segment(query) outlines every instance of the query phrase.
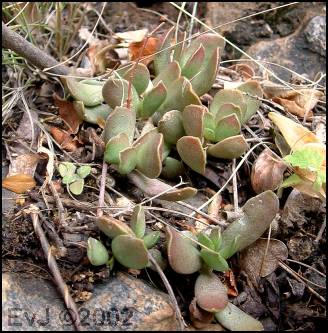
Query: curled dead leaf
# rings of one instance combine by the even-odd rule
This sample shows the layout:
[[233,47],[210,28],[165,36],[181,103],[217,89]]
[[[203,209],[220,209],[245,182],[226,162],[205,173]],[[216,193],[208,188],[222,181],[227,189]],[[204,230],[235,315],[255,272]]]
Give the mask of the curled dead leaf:
[[60,116],[65,122],[68,125],[70,133],[75,134],[78,132],[79,126],[83,121],[78,115],[73,105],[73,102],[67,101],[63,99],[62,99],[55,93],[54,92],[53,97],[55,106],[59,108],[59,114]]
[[69,133],[56,127],[51,127],[50,132],[55,140],[60,144],[62,148],[68,151],[74,152],[79,146],[78,140],[71,137],[70,133]]
[[264,149],[254,163],[252,169],[251,178],[251,182],[253,190],[258,194],[267,190],[276,190],[280,186],[283,181],[283,176],[285,171],[288,165],[282,161],[280,161],[278,156],[273,153],[269,148]]
[[13,192],[20,194],[24,193],[29,190],[33,189],[36,185],[36,183],[34,179],[31,175],[23,174],[18,174],[10,176],[9,176],[5,178],[2,182],[2,187],[3,187]]
[[238,63],[240,64],[235,64],[231,66],[228,67],[228,68],[233,70],[240,74],[243,80],[246,81],[256,75],[253,69],[253,68],[246,64]]
[[250,246],[241,252],[241,264],[242,268],[252,280],[257,285],[258,278],[267,276],[273,272],[279,265],[279,260],[283,261],[287,259],[288,255],[288,251],[287,247],[284,243],[279,240],[275,239],[270,239],[267,253],[265,255],[267,244],[267,239],[263,238],[260,238]]
[[[139,42],[131,42],[129,45],[129,50],[131,61],[136,60],[140,57],[142,57],[149,56],[153,54],[158,50],[160,42],[158,38],[153,37],[149,37],[144,48],[144,44],[144,40],[143,40]],[[140,62],[146,65],[147,65],[152,61],[154,57],[153,56],[142,60]]]
[[313,89],[301,89],[297,90],[292,90],[284,91],[283,89],[279,95],[272,96],[272,100],[277,103],[284,107],[286,111],[303,118],[306,114],[308,118],[313,116],[313,112],[311,111],[315,106],[319,100],[323,96],[323,92]]

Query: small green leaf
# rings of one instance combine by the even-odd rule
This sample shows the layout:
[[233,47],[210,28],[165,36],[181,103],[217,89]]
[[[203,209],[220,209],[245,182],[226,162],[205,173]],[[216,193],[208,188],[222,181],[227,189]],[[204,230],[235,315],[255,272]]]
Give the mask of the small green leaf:
[[209,237],[214,245],[214,251],[218,252],[221,246],[222,242],[221,230],[218,228],[214,228],[216,229],[212,229]]
[[80,195],[82,193],[84,185],[84,179],[80,178],[79,179],[75,181],[69,185],[69,188],[72,193],[76,195]]
[[284,181],[281,185],[282,186],[279,186],[283,188],[292,186],[302,183],[303,180],[297,175],[295,174],[293,174],[285,180]]
[[88,244],[87,249],[87,255],[89,260],[92,265],[97,266],[106,264],[108,262],[109,258],[108,252],[104,245],[98,240],[91,237],[89,237],[87,243]]
[[240,237],[240,235],[237,235],[234,240],[227,246],[223,248],[219,251],[220,255],[225,259],[227,259],[231,257],[236,251],[238,242],[238,240]]
[[75,173],[76,167],[73,163],[69,162],[63,162],[59,164],[58,168],[59,174],[60,172],[61,177],[64,177],[68,175],[73,175]]
[[198,242],[207,247],[213,250],[214,250],[214,245],[212,241],[207,235],[203,233],[199,233],[197,236]]
[[84,166],[79,167],[77,171],[77,173],[81,178],[85,178],[89,175],[91,171],[91,167],[87,165],[82,165]]
[[306,148],[302,149],[299,149],[295,151],[290,155],[285,156],[284,159],[285,160],[292,165],[292,166],[297,167],[304,169],[308,169],[310,171],[319,171],[322,165],[324,158],[325,157],[320,154],[320,152],[310,148]]
[[225,271],[229,270],[229,268],[228,264],[224,258],[220,255],[220,253],[212,251],[206,249],[202,249],[200,252],[200,254],[202,258],[208,266],[212,267],[214,270],[219,271]]
[[145,226],[146,228],[145,217],[144,208],[140,205],[136,205],[133,211],[133,213],[131,219],[131,223],[130,221],[131,228],[134,232],[137,238],[143,238],[143,237],[145,233]]
[[72,183],[79,179],[78,175],[74,174],[70,175],[70,174],[67,175],[62,178],[62,180],[63,184],[67,185]]
[[147,248],[147,249],[151,249],[152,247],[156,245],[160,238],[160,232],[158,231],[152,231],[144,236],[143,239],[144,243]]

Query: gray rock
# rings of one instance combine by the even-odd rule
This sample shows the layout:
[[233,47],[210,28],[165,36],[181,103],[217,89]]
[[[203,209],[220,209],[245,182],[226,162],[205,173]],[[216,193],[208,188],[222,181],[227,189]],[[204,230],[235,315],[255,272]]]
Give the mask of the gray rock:
[[[318,72],[326,72],[326,59],[321,54],[314,52],[308,41],[305,37],[304,30],[300,29],[298,32],[283,38],[267,41],[261,41],[253,45],[246,50],[247,54],[258,60],[262,60],[283,66],[300,74],[307,74],[309,78],[313,80]],[[263,65],[271,70],[280,78],[286,81],[289,81],[291,77],[291,73],[287,70],[281,67],[264,63]],[[260,69],[259,73],[261,73],[262,69],[252,63],[257,72]],[[323,79],[320,84],[324,85],[325,83]],[[246,56],[241,57],[246,59]],[[272,80],[276,80],[273,77]]]
[[[116,277],[111,277],[108,282],[97,285],[90,300],[82,304],[79,308],[80,317],[85,330],[100,331],[135,331],[144,330],[159,331],[163,330],[170,331],[178,330],[178,324],[175,318],[175,314],[167,295],[149,286],[143,281],[119,272]],[[74,330],[70,317],[63,303],[62,299],[51,282],[32,277],[27,278],[19,275],[4,273],[2,279],[2,330],[25,331],[69,331]]]
[[309,48],[313,50],[312,51],[316,52],[324,57],[326,57],[326,16],[314,16],[310,21],[304,31],[305,38],[306,38],[309,43]]

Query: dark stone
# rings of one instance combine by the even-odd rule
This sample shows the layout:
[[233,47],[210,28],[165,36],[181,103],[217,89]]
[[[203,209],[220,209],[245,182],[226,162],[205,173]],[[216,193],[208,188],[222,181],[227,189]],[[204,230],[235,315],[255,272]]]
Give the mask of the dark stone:
[[[107,331],[145,330],[158,331],[162,330],[169,331],[177,330],[178,326],[173,308],[167,295],[149,286],[143,281],[120,272],[116,277],[112,277],[105,283],[95,285],[91,299],[78,307],[81,321],[86,330]],[[71,319],[65,307],[62,299],[52,283],[38,278],[24,277],[20,275],[4,273],[2,279],[2,329],[17,331],[39,331],[43,330],[52,331],[70,331],[74,329],[71,323]]]
[[315,17],[311,19],[304,31],[304,33],[305,37],[308,42],[309,43],[308,48],[314,52],[315,52],[326,58],[326,16],[315,16]]

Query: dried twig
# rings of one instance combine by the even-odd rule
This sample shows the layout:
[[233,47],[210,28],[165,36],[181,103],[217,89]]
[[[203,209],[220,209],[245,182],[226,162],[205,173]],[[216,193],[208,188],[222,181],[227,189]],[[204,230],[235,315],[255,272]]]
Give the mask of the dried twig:
[[80,319],[77,307],[70,294],[67,286],[62,277],[58,267],[55,259],[51,252],[51,249],[45,235],[43,230],[40,225],[39,220],[39,208],[32,204],[28,210],[31,216],[33,224],[34,229],[40,241],[43,250],[48,262],[48,266],[52,274],[56,284],[60,292],[69,311],[76,330],[81,331],[83,330]]
[[9,28],[2,22],[2,47],[7,48],[12,50],[23,57],[29,62],[37,67],[41,69],[47,68],[49,66],[54,67],[51,72],[58,75],[67,75],[69,72],[69,68],[65,66],[61,65],[52,57],[29,42],[21,36]]
[[100,217],[103,215],[102,207],[104,206],[105,186],[106,186],[106,178],[108,167],[108,165],[104,158],[103,163],[101,177],[100,182],[99,201],[97,212],[97,216]]
[[148,251],[148,256],[150,261],[155,267],[159,274],[166,288],[171,299],[171,301],[174,307],[177,319],[180,325],[180,331],[184,331],[185,324],[179,307],[176,299],[171,286],[164,273],[161,268],[151,254]]
[[289,266],[285,264],[281,261],[279,259],[279,266],[285,270],[290,274],[298,281],[305,285],[305,286],[313,295],[317,297],[322,301],[325,303],[326,303],[326,299],[320,295],[303,281]]

